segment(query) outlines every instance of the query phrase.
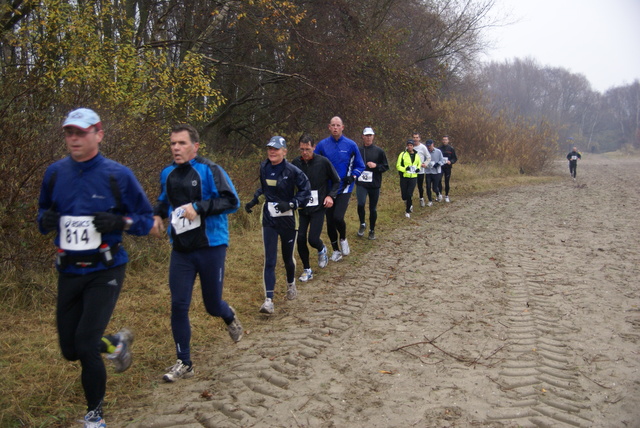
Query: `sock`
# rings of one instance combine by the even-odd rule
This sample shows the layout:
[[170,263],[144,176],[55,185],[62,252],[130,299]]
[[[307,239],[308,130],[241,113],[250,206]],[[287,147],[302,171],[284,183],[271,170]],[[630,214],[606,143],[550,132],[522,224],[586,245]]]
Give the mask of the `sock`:
[[119,341],[114,342],[115,337],[111,336],[105,336],[101,339],[102,341],[100,349],[101,353],[105,353],[105,352],[110,354],[114,352],[115,352],[117,345]]

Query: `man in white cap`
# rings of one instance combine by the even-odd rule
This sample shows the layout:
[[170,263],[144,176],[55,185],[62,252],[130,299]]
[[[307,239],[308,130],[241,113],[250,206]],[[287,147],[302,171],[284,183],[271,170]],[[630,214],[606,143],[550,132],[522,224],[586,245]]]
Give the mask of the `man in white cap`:
[[80,361],[82,370],[81,379],[87,403],[87,413],[84,418],[85,428],[100,428],[106,426],[102,413],[102,404],[106,388],[106,372],[101,353],[107,353],[117,372],[128,370],[132,360],[130,348],[134,335],[125,327],[114,335],[102,336],[109,322],[123,284],[128,256],[122,245],[122,232],[138,236],[148,234],[153,225],[152,208],[135,175],[126,167],[101,155],[98,148],[104,134],[100,118],[93,110],[82,108],[70,112],[63,124],[63,129],[69,156],[50,165],[45,172],[39,199],[38,225],[41,233],[56,232],[54,242],[57,248],[58,287],[56,317],[60,345],[63,356],[70,361]]
[[382,181],[382,173],[389,169],[387,158],[384,150],[374,144],[375,131],[370,127],[366,127],[363,131],[363,145],[359,149],[366,169],[361,174],[356,182],[357,209],[360,225],[357,235],[363,237],[366,229],[365,214],[365,210],[367,195],[369,198],[369,229],[368,238],[371,240],[375,239],[375,228],[377,217],[377,206],[379,198]]

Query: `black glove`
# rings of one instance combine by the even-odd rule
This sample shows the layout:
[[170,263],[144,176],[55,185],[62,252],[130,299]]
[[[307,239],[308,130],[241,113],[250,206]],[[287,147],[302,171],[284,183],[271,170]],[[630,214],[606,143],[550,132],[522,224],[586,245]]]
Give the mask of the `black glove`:
[[252,213],[252,209],[256,204],[257,206],[257,201],[253,200],[251,200],[251,201],[245,204],[245,211],[248,213]]
[[354,181],[355,180],[353,176],[351,175],[347,176],[346,175],[343,179],[344,183],[348,186],[352,184]]
[[126,224],[124,217],[120,215],[106,212],[98,212],[93,214],[94,216],[93,224],[95,225],[97,231],[103,234],[108,233],[114,231],[118,231],[123,230]]
[[282,213],[286,212],[292,209],[288,202],[281,201],[276,204],[277,209]]
[[48,232],[56,230],[59,224],[60,217],[59,213],[49,209],[42,214],[41,220],[41,224],[42,228]]

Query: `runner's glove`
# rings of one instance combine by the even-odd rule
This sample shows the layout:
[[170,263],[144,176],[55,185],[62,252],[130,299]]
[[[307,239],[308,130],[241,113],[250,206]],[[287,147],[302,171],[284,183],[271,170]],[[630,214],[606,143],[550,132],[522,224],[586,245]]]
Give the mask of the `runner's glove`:
[[56,230],[59,224],[60,216],[58,212],[53,211],[53,209],[50,209],[42,213],[41,222],[41,227],[48,232]]
[[289,203],[287,202],[281,201],[276,204],[277,209],[282,213],[286,212],[292,209]]
[[254,199],[251,200],[251,201],[246,204],[245,205],[245,211],[248,213],[252,213],[252,209],[258,202]]
[[98,212],[93,214],[94,216],[93,224],[95,225],[97,231],[103,234],[115,231],[119,231],[124,230],[126,223],[125,218],[121,215],[105,212]]

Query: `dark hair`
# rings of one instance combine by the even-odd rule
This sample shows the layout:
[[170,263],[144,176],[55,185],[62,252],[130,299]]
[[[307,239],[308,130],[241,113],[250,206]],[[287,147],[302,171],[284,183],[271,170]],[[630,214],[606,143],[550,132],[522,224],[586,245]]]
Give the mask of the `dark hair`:
[[311,145],[312,146],[316,145],[315,144],[314,138],[311,135],[307,133],[303,133],[300,137],[299,140],[299,144],[302,143],[306,143]]
[[170,133],[172,133],[170,134],[186,131],[189,133],[190,138],[193,143],[197,143],[200,140],[198,132],[192,125],[188,124],[179,124],[172,126]]

